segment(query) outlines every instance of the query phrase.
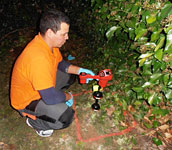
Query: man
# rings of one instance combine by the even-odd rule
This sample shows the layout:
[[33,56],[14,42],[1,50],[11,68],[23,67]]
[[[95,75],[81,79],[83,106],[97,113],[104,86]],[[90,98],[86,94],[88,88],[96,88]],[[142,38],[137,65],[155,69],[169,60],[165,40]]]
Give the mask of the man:
[[43,137],[47,137],[51,136],[54,130],[58,129],[62,129],[68,127],[72,123],[74,115],[74,111],[71,107],[73,103],[73,97],[71,93],[70,94],[63,91],[72,84],[74,79],[74,75],[78,75],[82,72],[85,72],[89,74],[94,75],[94,73],[90,70],[78,67],[71,64],[64,60],[59,49],[68,40],[68,36],[70,23],[69,19],[66,15],[59,11],[55,10],[51,10],[44,12],[40,20],[40,32],[35,37],[26,47],[18,58],[14,66],[12,74],[11,87],[11,105],[23,116],[27,116],[26,123],[31,127],[35,129],[37,134]]

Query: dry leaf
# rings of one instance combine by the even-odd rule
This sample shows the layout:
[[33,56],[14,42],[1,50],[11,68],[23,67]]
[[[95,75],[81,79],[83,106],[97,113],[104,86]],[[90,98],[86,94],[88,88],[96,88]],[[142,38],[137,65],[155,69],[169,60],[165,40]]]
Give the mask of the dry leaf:
[[172,138],[172,135],[171,134],[166,132],[167,133],[164,133],[166,138],[169,138],[167,139]]
[[147,122],[152,123],[149,119],[148,117],[144,116],[144,118]]
[[122,122],[120,122],[122,126],[127,127],[128,125],[121,121]]
[[163,130],[169,129],[169,125],[165,125],[167,124],[163,125],[159,127],[158,128],[158,129]]
[[130,112],[135,112],[136,111],[132,105],[130,105],[129,104],[128,109]]
[[149,132],[145,135],[152,136],[156,133],[156,130],[153,130]]
[[170,120],[170,116],[169,115],[165,115],[167,116],[161,117],[158,121],[162,124],[163,124]]

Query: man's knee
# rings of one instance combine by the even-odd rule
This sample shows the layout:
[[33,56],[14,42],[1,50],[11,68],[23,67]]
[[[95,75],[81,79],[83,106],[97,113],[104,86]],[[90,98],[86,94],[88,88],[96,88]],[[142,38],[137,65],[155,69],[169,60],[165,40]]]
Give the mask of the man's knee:
[[74,114],[75,112],[72,108],[68,107],[64,113],[63,113],[59,119],[59,121],[63,124],[63,128],[65,128],[69,126],[72,122],[74,118]]

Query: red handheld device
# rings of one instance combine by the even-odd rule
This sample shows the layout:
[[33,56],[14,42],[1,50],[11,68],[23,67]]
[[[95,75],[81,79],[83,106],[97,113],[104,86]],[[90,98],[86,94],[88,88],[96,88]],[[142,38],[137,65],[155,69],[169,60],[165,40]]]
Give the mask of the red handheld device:
[[101,71],[100,71],[98,75],[93,76],[89,74],[87,74],[84,72],[81,73],[79,77],[80,77],[80,83],[83,84],[87,83],[87,79],[90,79],[88,78],[93,79],[99,79],[99,85],[103,88],[105,88],[108,82],[108,81],[112,80],[113,76],[113,75],[110,69],[106,69]]

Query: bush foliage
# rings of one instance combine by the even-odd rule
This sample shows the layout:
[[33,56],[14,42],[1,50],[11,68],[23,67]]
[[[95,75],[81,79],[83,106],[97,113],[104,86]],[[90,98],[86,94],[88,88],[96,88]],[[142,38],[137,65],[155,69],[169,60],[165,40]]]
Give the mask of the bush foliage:
[[172,68],[172,3],[168,0],[131,0],[127,1],[123,0],[111,0],[107,1],[99,0],[92,0],[91,2],[92,9],[89,13],[91,18],[86,24],[88,25],[88,35],[92,37],[90,41],[96,50],[95,51],[95,60],[94,64],[99,64],[101,69],[103,65],[114,70],[116,83],[111,86],[112,91],[117,91],[118,93],[108,98],[113,101],[113,105],[120,101],[123,105],[123,109],[128,109],[132,107],[127,107],[128,105],[136,108],[134,114],[140,121],[147,115],[151,118],[153,123],[144,122],[144,125],[148,128],[155,128],[161,125],[158,119],[169,114],[171,110],[172,102],[172,74],[171,76]]

